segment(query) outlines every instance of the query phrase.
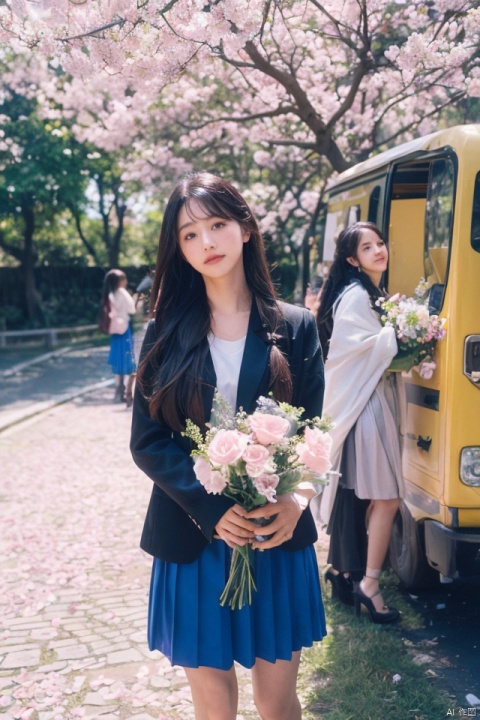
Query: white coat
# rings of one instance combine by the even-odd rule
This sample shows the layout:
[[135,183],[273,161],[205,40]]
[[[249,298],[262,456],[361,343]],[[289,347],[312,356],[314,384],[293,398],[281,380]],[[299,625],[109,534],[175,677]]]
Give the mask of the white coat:
[[315,503],[317,519],[324,523],[328,523],[335,498],[344,441],[376,388],[384,372],[397,352],[397,345],[394,328],[381,326],[379,314],[374,311],[367,291],[358,283],[354,282],[347,287],[337,300],[333,309],[334,321],[327,360],[325,364],[325,395],[323,413],[333,419],[335,425],[330,432],[333,440],[332,451],[332,472],[337,473],[332,475],[319,500]]

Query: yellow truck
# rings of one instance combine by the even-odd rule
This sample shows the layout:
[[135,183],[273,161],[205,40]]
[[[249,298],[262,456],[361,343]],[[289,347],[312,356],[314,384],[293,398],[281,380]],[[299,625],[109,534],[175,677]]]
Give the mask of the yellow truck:
[[371,220],[381,228],[389,245],[390,257],[387,285],[390,294],[398,292],[411,295],[422,276],[431,283],[429,307],[446,320],[446,338],[437,345],[435,358],[437,367],[431,380],[423,380],[415,370],[401,374],[403,469],[406,493],[394,527],[389,556],[392,567],[408,589],[425,586],[438,579],[453,579],[480,574],[480,125],[471,124],[439,131],[403,144],[370,158],[341,174],[330,188],[323,236],[323,273],[327,272],[333,257],[336,238],[342,229],[357,220]]

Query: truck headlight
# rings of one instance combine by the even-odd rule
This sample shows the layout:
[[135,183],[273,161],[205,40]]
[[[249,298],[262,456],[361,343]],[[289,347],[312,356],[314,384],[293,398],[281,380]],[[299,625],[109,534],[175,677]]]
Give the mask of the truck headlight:
[[480,487],[480,446],[471,446],[462,449],[460,461],[460,475],[462,482],[469,486]]

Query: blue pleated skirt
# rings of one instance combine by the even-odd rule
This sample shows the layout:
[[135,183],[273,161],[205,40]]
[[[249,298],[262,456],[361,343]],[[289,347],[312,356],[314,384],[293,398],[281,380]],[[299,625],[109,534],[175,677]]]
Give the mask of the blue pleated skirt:
[[133,335],[130,326],[124,334],[112,334],[108,362],[112,367],[112,373],[122,375],[129,375],[136,371],[136,365],[134,351]]
[[228,578],[232,550],[222,541],[214,540],[203,552],[199,559],[189,564],[174,564],[154,558],[151,580],[148,615],[148,641],[150,650],[158,649],[175,665],[190,667],[206,666],[226,670],[230,669],[235,661],[250,669],[258,658],[274,663],[277,659],[290,660],[293,652],[321,640],[327,634],[316,555],[312,545],[301,551],[289,552],[277,548],[254,553],[254,568],[257,591],[253,593],[253,602],[238,611],[219,605],[219,599]]

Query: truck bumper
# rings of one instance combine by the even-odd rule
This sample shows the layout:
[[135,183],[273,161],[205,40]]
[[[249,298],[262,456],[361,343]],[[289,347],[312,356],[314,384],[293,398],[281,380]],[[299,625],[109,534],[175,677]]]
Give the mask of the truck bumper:
[[462,577],[468,577],[480,575],[480,528],[451,529],[433,520],[424,522],[426,555],[430,565],[440,572],[443,576],[455,579]]

